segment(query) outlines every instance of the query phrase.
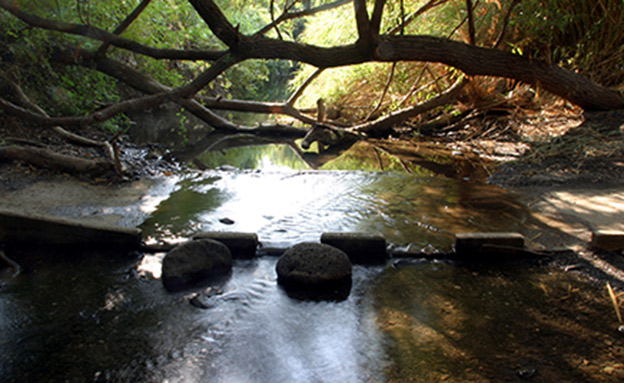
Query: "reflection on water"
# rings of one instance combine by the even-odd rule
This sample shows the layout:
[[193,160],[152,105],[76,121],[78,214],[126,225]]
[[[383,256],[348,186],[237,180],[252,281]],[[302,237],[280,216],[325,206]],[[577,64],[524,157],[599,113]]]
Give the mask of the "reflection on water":
[[[116,260],[112,254],[84,253],[78,260],[63,258],[62,254],[9,252],[25,266],[25,273],[0,290],[0,382],[171,382],[190,383],[289,382],[463,382],[515,381],[519,368],[538,369],[541,382],[568,381],[593,381],[582,369],[616,357],[605,343],[613,345],[614,317],[608,302],[601,298],[600,291],[571,274],[517,262],[506,265],[471,267],[425,260],[403,268],[354,266],[354,286],[348,299],[341,302],[304,302],[290,299],[276,283],[275,256],[236,262],[231,279],[223,285],[213,287],[221,292],[209,298],[209,309],[200,309],[188,303],[193,293],[167,294],[158,279],[135,274],[138,260]],[[54,261],[40,262],[43,255],[60,256]]]
[[167,381],[172,382],[344,382],[379,381],[384,358],[369,299],[365,299],[370,280],[380,269],[355,267],[352,297],[340,303],[296,301],[290,298],[277,286],[275,269],[276,257],[236,262],[231,280],[218,288],[223,292],[212,297],[211,308],[205,311],[192,306],[184,294],[167,294],[159,280],[136,275],[133,271],[137,261],[111,261],[111,254],[91,254],[80,261],[59,258],[57,262],[40,264],[31,252],[20,257],[27,270],[15,283],[0,290],[0,381],[5,382]]
[[196,158],[206,167],[213,169],[225,165],[231,166],[242,169],[285,170],[293,169],[298,170],[305,170],[309,168],[293,149],[286,145],[262,145],[241,147],[228,149],[225,151],[209,151],[203,153]]
[[163,201],[154,214],[142,225],[147,236],[159,238],[177,236],[188,237],[199,231],[240,231],[257,233],[265,246],[283,247],[302,241],[318,241],[321,233],[331,231],[381,233],[392,245],[449,250],[456,232],[469,231],[517,231],[527,234],[528,211],[507,193],[496,187],[443,178],[425,178],[399,173],[329,171],[260,171],[209,171],[188,176],[180,182],[168,200]]

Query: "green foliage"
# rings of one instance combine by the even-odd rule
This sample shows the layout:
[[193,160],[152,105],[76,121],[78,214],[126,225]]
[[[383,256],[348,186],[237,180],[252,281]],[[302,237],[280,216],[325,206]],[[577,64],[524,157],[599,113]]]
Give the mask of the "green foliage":
[[[364,64],[325,70],[306,91],[297,104],[301,107],[314,107],[317,99],[322,98],[331,103],[339,104],[344,107],[367,108],[371,111],[382,93],[390,72],[391,64],[383,63],[367,63]],[[306,20],[305,29],[301,36],[301,41],[309,44],[321,46],[337,46],[355,42],[357,38],[357,29],[352,5],[348,5],[319,14]],[[464,3],[451,1],[428,12],[406,26],[404,34],[424,34],[448,37],[463,18],[458,6]],[[419,87],[429,82],[439,74],[437,69],[427,73],[416,83],[423,66],[419,63],[399,63],[396,67],[388,94],[385,99],[383,110],[392,111],[400,108],[402,99],[414,86]],[[398,0],[392,0],[387,2],[381,27],[382,33],[390,31],[401,23],[401,12]],[[314,72],[315,68],[303,64],[291,82],[291,89],[296,89]],[[434,95],[438,88],[433,86],[424,89],[410,97],[409,104],[426,100]],[[428,1],[405,2],[404,16],[416,11]],[[368,113],[364,112],[357,118],[363,118]]]
[[561,64],[569,68],[579,70],[596,81],[605,85],[621,85],[624,81],[624,35],[621,30],[624,23],[624,2],[620,0],[598,0],[594,1],[576,0],[526,0],[520,3],[512,23],[517,49],[527,54],[545,59],[554,63]]
[[227,164],[242,169],[256,169],[276,167],[280,167],[299,170],[306,170],[308,167],[294,151],[286,145],[256,145],[229,149],[224,152],[218,152],[212,151],[201,154],[198,158],[205,165],[209,168],[216,168],[219,166]]

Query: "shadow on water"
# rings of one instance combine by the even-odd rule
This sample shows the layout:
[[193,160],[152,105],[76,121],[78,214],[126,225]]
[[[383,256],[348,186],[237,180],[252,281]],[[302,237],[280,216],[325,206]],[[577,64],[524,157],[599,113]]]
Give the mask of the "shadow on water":
[[[230,281],[214,287],[202,310],[188,303],[195,292],[167,294],[159,280],[137,266],[140,260],[116,260],[109,254],[90,253],[86,258],[40,262],[41,256],[55,255],[48,252],[20,256],[25,272],[0,291],[0,379],[4,382],[152,382],[407,382],[469,382],[522,381],[518,374],[531,374],[534,382],[618,382],[624,376],[617,361],[622,357],[621,336],[615,329],[613,311],[596,287],[574,275],[555,269],[518,262],[485,267],[426,261],[403,267],[354,267],[352,294],[343,302],[314,302],[293,300],[276,284],[275,257],[236,262]],[[150,256],[157,265],[163,254]]]
[[622,354],[622,347],[615,346],[622,335],[617,333],[613,312],[601,291],[577,276],[547,267],[519,263],[467,267],[438,263],[426,263],[413,267],[389,270],[376,280],[372,295],[379,327],[390,340],[386,345],[386,350],[393,363],[386,370],[386,382],[431,382],[442,381],[465,382],[520,381],[528,378],[535,382],[616,382],[624,376],[617,361]]

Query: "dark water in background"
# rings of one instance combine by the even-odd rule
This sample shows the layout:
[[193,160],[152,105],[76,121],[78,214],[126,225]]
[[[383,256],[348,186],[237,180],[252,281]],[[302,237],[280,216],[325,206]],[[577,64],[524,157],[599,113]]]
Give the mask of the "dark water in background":
[[[123,254],[56,252],[7,249],[7,255],[20,261],[25,271],[0,289],[0,382],[345,382],[424,381],[433,368],[449,374],[464,368],[457,356],[432,346],[438,333],[448,340],[444,307],[460,317],[467,336],[479,340],[466,346],[468,354],[500,346],[500,339],[487,335],[492,327],[482,320],[497,324],[499,330],[531,338],[518,320],[530,307],[542,305],[538,283],[558,285],[561,275],[542,268],[530,270],[511,265],[508,270],[483,278],[481,274],[454,264],[425,261],[406,268],[355,266],[352,294],[343,302],[300,302],[287,297],[276,283],[275,256],[236,262],[230,279],[209,302],[210,309],[199,309],[188,303],[192,293],[167,294],[158,278],[163,254],[128,258]],[[455,231],[519,231],[532,236],[527,210],[501,189],[460,181],[392,173],[329,171],[302,171],[266,166],[259,170],[214,171],[181,175],[176,189],[142,226],[147,236],[158,239],[187,237],[200,230],[255,231],[265,246],[284,247],[305,240],[317,241],[323,231],[359,231],[382,234],[397,248],[449,250]],[[220,222],[225,217],[235,222],[229,225]],[[523,303],[510,305],[514,299]]]

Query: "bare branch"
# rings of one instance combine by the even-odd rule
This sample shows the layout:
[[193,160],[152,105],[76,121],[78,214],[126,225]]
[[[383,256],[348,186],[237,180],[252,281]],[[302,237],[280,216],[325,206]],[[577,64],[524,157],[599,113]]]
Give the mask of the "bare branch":
[[375,0],[373,12],[370,23],[371,27],[371,32],[373,35],[374,40],[379,34],[380,30],[380,26],[383,13],[383,9],[387,0]]
[[18,160],[42,167],[55,169],[59,171],[83,175],[100,175],[113,170],[113,166],[110,162],[99,159],[94,160],[75,157],[56,153],[44,148],[10,146],[8,147],[0,147],[0,160]]
[[[118,36],[122,34],[139,16],[143,11],[149,4],[152,0],[143,0],[122,22],[113,32],[113,34]],[[106,51],[110,45],[110,42],[104,42],[98,49],[96,53],[97,56],[105,54]]]
[[504,17],[503,24],[501,28],[501,31],[499,36],[493,47],[494,48],[498,48],[503,41],[504,41],[505,35],[507,29],[511,14],[515,6],[519,4],[521,0],[513,0],[508,9]]
[[398,111],[372,122],[359,125],[354,127],[352,130],[358,132],[369,134],[386,130],[399,123],[409,118],[411,118],[437,107],[452,102],[458,96],[460,91],[464,88],[468,81],[466,77],[459,80],[452,86],[444,92],[433,98],[409,108]]
[[273,25],[279,39],[282,40],[283,40],[282,36],[278,26],[276,22],[275,24],[274,9],[274,0],[271,0],[270,3],[269,9],[270,11],[270,15],[272,23],[271,24]]
[[[334,9],[351,2],[354,0],[337,0],[337,1],[312,8],[305,10],[294,12],[289,12],[290,7],[275,20],[271,23],[265,26],[258,31],[253,34],[255,35],[262,35],[266,33],[271,29],[283,22],[287,20],[299,18],[313,15],[327,10]],[[295,4],[293,2],[291,6]]]
[[358,45],[365,47],[365,50],[369,48],[372,42],[371,25],[366,7],[366,0],[353,0],[357,27],[358,33]]
[[227,19],[219,7],[211,0],[189,0],[200,16],[208,25],[215,35],[229,47],[232,49],[236,48],[241,36],[237,28],[234,27]]
[[475,25],[473,11],[473,7],[472,0],[465,0],[466,4],[467,16],[468,21],[469,37],[469,42],[472,46],[476,44],[476,38]]
[[403,22],[394,28],[387,32],[389,35],[396,34],[403,30],[410,24],[417,19],[417,17],[421,15],[429,10],[445,3],[450,0],[430,0],[429,2],[422,6],[417,10],[407,16]]
[[286,104],[291,106],[295,104],[295,103],[303,93],[308,86],[325,70],[322,68],[317,68],[303,83],[291,96],[287,101]]
[[392,81],[396,67],[396,62],[393,62],[391,68],[389,75],[381,95],[376,105],[368,114],[364,120],[365,121],[369,121],[371,118],[380,108],[386,95]]

